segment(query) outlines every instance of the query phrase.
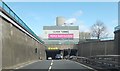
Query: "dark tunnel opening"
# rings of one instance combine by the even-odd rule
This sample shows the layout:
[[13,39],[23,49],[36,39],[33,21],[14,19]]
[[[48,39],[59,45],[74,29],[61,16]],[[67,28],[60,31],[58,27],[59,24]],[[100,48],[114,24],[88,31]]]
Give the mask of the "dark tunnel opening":
[[77,49],[69,49],[59,50],[61,49],[54,50],[50,50],[46,49],[45,52],[46,50],[46,59],[48,60],[49,57],[53,58],[51,59],[56,59],[56,55],[59,54],[63,53],[61,54],[63,54],[63,58],[67,58],[66,57],[68,58],[70,56],[77,56]]
[[77,56],[77,49],[71,49],[70,56]]
[[50,57],[53,59],[57,59],[55,57],[56,55],[61,53],[61,50],[46,50],[46,58],[48,61],[49,56]]

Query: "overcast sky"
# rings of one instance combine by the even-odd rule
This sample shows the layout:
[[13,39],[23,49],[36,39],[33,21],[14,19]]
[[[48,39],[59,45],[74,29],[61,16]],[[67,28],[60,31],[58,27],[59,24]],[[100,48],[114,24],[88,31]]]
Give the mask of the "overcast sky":
[[107,28],[109,33],[109,37],[113,37],[114,36],[113,31],[114,33],[114,29],[117,25],[118,23],[118,3],[116,2],[7,2],[7,3],[14,12],[30,27],[38,36],[42,36],[43,31],[43,26],[51,26],[55,25],[55,20],[57,16],[64,16],[68,23],[69,22],[73,22],[76,24],[73,24],[79,26],[81,32],[88,32],[90,27],[94,24],[95,24],[97,20],[103,21]]

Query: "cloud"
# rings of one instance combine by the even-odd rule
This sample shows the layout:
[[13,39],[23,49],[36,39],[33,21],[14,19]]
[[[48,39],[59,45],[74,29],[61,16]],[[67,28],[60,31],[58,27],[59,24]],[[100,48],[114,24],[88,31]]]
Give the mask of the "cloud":
[[[107,27],[108,36],[106,37],[110,38],[114,38],[114,34],[115,28],[118,24],[118,20],[116,19],[115,19],[111,21],[110,22],[107,26]],[[110,24],[111,24],[111,25],[110,26]]]
[[84,23],[85,22],[81,20],[77,20],[77,18],[71,18],[65,21],[65,24],[66,22],[68,26],[70,23],[73,23],[73,25],[78,25],[79,27],[80,32],[90,32],[89,27]]
[[88,27],[82,24],[78,26],[80,27],[79,28],[80,32],[90,32]]
[[83,13],[83,11],[81,10],[78,11],[73,14],[74,17],[78,17],[82,15]]
[[109,28],[107,29],[108,35],[108,37],[114,37],[114,28]]
[[108,37],[114,37],[114,33],[109,31],[109,33]]
[[86,25],[85,25],[84,21],[78,21],[79,27],[80,32],[90,32],[89,27]]
[[77,19],[75,18],[71,18],[67,20],[64,22],[68,25],[71,23],[75,24],[77,21]]
[[72,14],[72,18],[69,18],[65,21],[66,25],[70,25],[72,22],[73,26],[76,22],[77,24],[77,18],[83,14],[83,12],[84,11],[81,10],[77,11]]
[[[74,18],[70,19],[69,20],[73,21],[72,19],[74,19],[74,21],[75,21],[76,25],[78,25],[79,27],[80,32],[90,32],[89,29],[87,25],[85,25],[84,21],[81,20],[79,20],[79,17],[83,15],[83,11],[82,10],[79,10],[73,13],[73,16]],[[76,20],[75,20],[76,19]]]

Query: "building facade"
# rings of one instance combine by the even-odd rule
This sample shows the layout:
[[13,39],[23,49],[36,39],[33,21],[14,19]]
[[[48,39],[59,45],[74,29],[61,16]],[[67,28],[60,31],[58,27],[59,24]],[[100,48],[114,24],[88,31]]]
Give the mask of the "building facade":
[[90,32],[79,32],[79,38],[80,40],[85,39],[91,39],[91,35]]
[[45,44],[77,44],[79,40],[79,27],[77,26],[44,26],[43,29],[44,35],[43,36]]

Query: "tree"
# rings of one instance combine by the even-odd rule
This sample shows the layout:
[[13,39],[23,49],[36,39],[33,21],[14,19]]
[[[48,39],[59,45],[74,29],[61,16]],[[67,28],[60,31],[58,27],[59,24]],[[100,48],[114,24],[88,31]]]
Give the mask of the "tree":
[[107,28],[106,27],[103,22],[99,21],[96,22],[96,23],[91,26],[91,36],[93,37],[97,37],[97,39],[103,38],[108,36]]

